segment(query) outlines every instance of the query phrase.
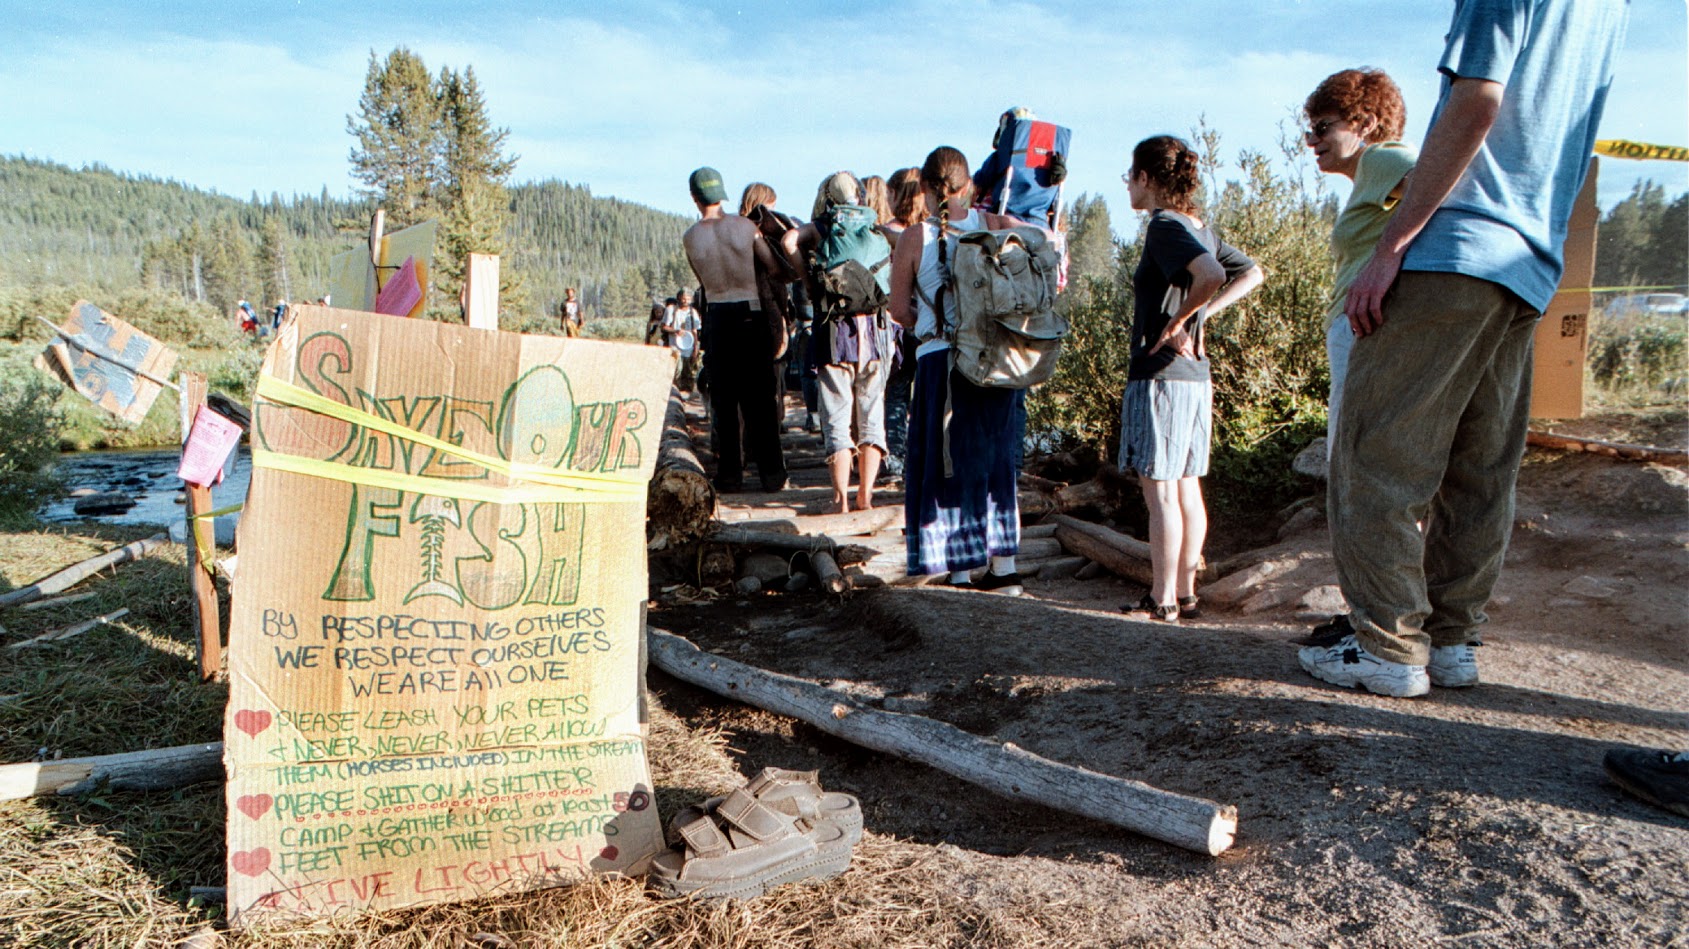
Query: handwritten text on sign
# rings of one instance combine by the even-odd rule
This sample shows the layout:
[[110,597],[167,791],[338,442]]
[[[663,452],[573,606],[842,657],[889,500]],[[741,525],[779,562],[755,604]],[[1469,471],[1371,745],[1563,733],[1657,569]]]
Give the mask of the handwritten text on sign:
[[241,572],[231,624],[229,887],[235,915],[389,907],[555,885],[595,872],[628,872],[661,847],[638,708],[638,661],[644,591],[643,500],[592,502],[515,477],[527,465],[584,479],[648,480],[655,453],[650,408],[668,394],[668,354],[637,347],[527,337],[303,307],[266,360],[265,374],[324,402],[259,401],[255,413],[256,468],[240,538]]

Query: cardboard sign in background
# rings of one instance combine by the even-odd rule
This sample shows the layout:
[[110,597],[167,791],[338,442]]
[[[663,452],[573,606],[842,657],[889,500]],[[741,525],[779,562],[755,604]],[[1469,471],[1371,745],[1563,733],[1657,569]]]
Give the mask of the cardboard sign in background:
[[85,300],[73,304],[62,328],[70,337],[55,336],[34,364],[58,377],[63,383],[131,426],[143,421],[163,387],[157,382],[135,373],[135,368],[159,379],[168,379],[178,355],[150,336]]
[[[643,488],[654,466],[673,364],[661,348],[505,333],[315,307],[302,307],[268,352],[253,416],[254,473],[239,536],[241,565],[230,624],[230,700],[225,727],[228,780],[228,902],[236,922],[269,912],[316,914],[351,908],[377,909],[558,885],[590,873],[636,872],[663,844],[646,763],[639,697],[646,578]],[[639,500],[584,503],[374,427],[283,404],[276,380],[475,453],[631,485]],[[270,466],[328,462],[329,478]],[[494,500],[514,488],[521,504]]]

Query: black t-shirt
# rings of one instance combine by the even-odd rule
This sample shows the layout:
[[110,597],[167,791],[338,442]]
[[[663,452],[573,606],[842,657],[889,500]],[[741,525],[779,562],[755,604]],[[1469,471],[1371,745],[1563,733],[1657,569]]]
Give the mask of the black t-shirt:
[[[1153,212],[1146,231],[1142,258],[1134,276],[1135,303],[1128,380],[1160,379],[1184,381],[1207,381],[1210,377],[1209,360],[1182,357],[1169,345],[1152,355],[1148,353],[1182,303],[1191,283],[1190,262],[1204,254],[1212,254],[1224,269],[1228,283],[1255,265],[1252,259],[1220,240],[1211,227],[1200,227],[1183,214],[1163,209]],[[1186,324],[1200,349],[1206,315],[1204,307]]]

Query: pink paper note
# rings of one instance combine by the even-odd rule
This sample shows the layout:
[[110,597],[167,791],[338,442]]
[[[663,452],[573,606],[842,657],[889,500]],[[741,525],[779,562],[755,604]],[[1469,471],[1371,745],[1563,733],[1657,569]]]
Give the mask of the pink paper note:
[[390,315],[407,316],[421,298],[422,290],[417,276],[415,256],[408,256],[397,273],[389,278],[378,294],[375,304],[375,312]]
[[185,482],[201,486],[209,486],[220,480],[224,461],[238,443],[242,431],[239,425],[202,405],[195,416],[188,440],[184,447],[178,476]]

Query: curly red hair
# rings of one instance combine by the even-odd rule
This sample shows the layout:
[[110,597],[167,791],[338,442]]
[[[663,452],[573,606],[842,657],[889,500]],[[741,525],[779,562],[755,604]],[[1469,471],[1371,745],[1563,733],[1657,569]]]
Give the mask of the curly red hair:
[[1406,112],[1400,89],[1384,71],[1367,67],[1339,71],[1324,79],[1307,98],[1303,106],[1304,116],[1310,120],[1316,115],[1333,114],[1351,122],[1358,122],[1366,118],[1374,119],[1374,127],[1364,138],[1369,144],[1397,140],[1402,134],[1406,118]]

